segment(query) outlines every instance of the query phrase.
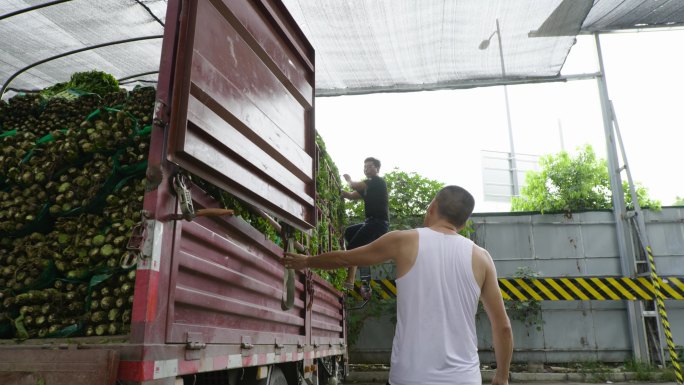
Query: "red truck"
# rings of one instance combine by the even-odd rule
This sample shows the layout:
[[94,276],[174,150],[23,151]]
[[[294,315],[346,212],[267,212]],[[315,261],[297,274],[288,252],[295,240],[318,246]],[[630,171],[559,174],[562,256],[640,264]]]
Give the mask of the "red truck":
[[280,1],[168,0],[146,179],[149,186],[144,197],[130,334],[106,338],[30,339],[22,342],[4,341],[0,346],[0,382],[4,384],[262,384],[337,383],[346,373],[346,347],[344,295],[323,279],[312,273],[286,271],[278,262],[285,251],[239,217],[203,215],[221,213],[219,202],[201,189],[179,177],[185,172],[192,173],[277,218],[284,228],[311,229],[317,221],[316,184],[317,163],[314,122],[314,50]]

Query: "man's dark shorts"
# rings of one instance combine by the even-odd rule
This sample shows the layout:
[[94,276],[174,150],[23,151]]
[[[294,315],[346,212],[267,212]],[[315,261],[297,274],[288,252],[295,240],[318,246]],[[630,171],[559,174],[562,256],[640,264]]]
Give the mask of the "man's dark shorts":
[[347,245],[346,249],[349,250],[369,244],[389,231],[389,222],[372,218],[368,218],[363,223],[352,225],[346,228],[344,236]]

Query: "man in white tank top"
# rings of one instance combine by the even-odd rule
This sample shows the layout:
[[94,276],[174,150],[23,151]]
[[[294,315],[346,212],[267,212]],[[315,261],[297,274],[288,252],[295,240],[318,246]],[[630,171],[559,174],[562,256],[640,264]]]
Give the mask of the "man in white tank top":
[[351,250],[330,252],[311,257],[287,252],[281,263],[289,269],[320,268],[333,269],[355,265],[362,266],[377,264],[390,260],[395,261],[397,276],[397,322],[392,351],[389,385],[418,385],[481,384],[475,322],[478,300],[482,301],[491,325],[497,368],[492,384],[507,384],[513,345],[511,328],[498,285],[495,266],[489,253],[458,233],[465,225],[474,208],[474,198],[464,189],[457,186],[447,186],[438,192],[428,208],[423,228],[412,230],[390,232],[370,244]]

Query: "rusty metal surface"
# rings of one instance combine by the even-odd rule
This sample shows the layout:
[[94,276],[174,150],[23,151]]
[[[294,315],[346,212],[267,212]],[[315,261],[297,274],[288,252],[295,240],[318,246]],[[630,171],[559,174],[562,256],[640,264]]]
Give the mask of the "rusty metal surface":
[[[147,183],[143,206],[149,221],[154,221],[176,211],[176,200],[169,182],[173,165],[166,160],[165,145],[170,117],[170,107],[173,100],[173,80],[175,76],[175,51],[182,0],[169,0],[160,63],[160,70],[153,121],[154,123],[150,138],[150,148],[146,173]],[[157,269],[141,269],[142,262],[147,263],[152,259],[147,255],[138,264],[131,327],[130,342],[149,345],[156,344],[163,344],[165,340],[166,309],[170,271],[170,264],[174,234],[174,221],[157,222],[160,230],[158,234],[147,234],[148,238],[157,237],[153,241],[159,244],[159,265]]]
[[312,344],[316,345],[333,344],[339,344],[344,343],[344,316],[343,299],[338,291],[326,281],[315,275],[312,277],[313,293],[313,297],[311,309],[311,336]]
[[280,3],[268,1],[255,2],[241,1],[201,0],[188,3],[184,10],[177,49],[173,107],[171,114],[168,154],[171,161],[245,200],[300,228],[311,228],[314,222],[314,187],[313,50]]
[[[173,256],[167,338],[167,343],[187,343],[188,333],[199,336],[203,343],[242,344],[246,336],[253,345],[264,344],[275,347],[277,338],[280,345],[305,345],[305,283],[303,274],[298,274],[295,286],[295,303],[292,309],[285,311],[281,309],[284,268],[277,263],[284,250],[274,244],[240,218],[230,217],[212,217],[208,218],[198,218],[192,222],[178,222],[177,227],[179,232]],[[217,204],[211,197],[194,188],[193,195],[197,207],[208,207]]]
[[53,350],[41,349],[14,349],[10,350],[0,350],[0,384],[7,385],[34,385],[39,384],[62,385],[89,385],[93,384],[110,385],[115,384],[119,358],[118,352],[114,350],[92,350],[58,349]]

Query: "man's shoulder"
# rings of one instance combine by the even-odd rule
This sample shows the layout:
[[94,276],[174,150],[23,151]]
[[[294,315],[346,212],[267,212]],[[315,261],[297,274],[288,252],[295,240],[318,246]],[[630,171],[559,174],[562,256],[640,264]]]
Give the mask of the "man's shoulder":
[[481,247],[474,243],[473,244],[473,248],[472,253],[473,257],[483,261],[488,261],[486,260],[491,259],[491,257],[489,253],[485,248]]
[[384,187],[386,184],[386,182],[384,178],[380,176],[374,176],[373,179],[375,183],[382,184]]
[[418,230],[416,229],[409,229],[405,230],[394,230],[387,233],[383,236],[386,237],[391,238],[395,240],[408,240],[417,239],[418,235]]
[[386,187],[386,183],[385,179],[379,176],[375,176],[373,177],[368,178],[363,182],[368,186],[372,186],[377,187],[379,186]]
[[408,229],[404,230],[394,230],[390,231],[387,233],[385,234],[392,234],[395,236],[399,236],[401,237],[406,236],[410,236],[416,234],[417,234],[417,229]]

